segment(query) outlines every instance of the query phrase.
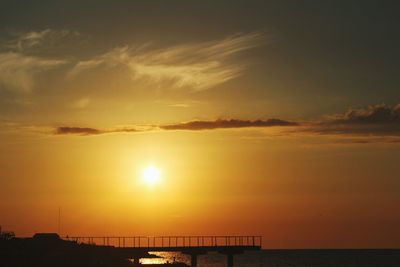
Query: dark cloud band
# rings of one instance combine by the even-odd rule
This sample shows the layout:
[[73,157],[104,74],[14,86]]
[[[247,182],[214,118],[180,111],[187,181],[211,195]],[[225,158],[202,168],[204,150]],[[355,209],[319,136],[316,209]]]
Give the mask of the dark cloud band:
[[55,135],[66,135],[70,134],[81,135],[93,135],[109,133],[137,132],[159,129],[166,130],[208,130],[230,128],[238,128],[261,127],[286,126],[297,126],[297,123],[278,119],[260,120],[256,120],[252,121],[248,120],[243,120],[232,119],[228,120],[200,121],[193,121],[182,123],[173,124],[157,126],[154,126],[145,130],[140,130],[133,128],[121,128],[117,129],[105,130],[95,128],[81,127],[73,127],[65,126],[56,128]]
[[172,124],[168,125],[160,126],[161,129],[168,130],[205,130],[227,128],[236,128],[257,127],[261,127],[284,126],[297,126],[297,123],[278,119],[260,120],[251,121],[249,120],[243,120],[231,119],[229,120],[225,120],[203,121],[192,121],[184,123]]
[[109,129],[105,130],[96,128],[63,126],[56,129],[55,134],[60,135],[94,135],[110,133],[122,133],[139,132],[155,130],[163,130],[168,131],[172,130],[179,131],[181,130],[192,131],[243,128],[250,128],[254,127],[261,128],[294,126],[282,131],[282,135],[327,135],[336,137],[345,140],[345,143],[373,143],[378,142],[399,143],[400,135],[400,104],[395,106],[381,104],[359,109],[352,109],[344,113],[328,117],[321,121],[316,121],[302,124],[295,122],[278,119],[258,120],[225,119],[211,120],[199,120],[166,125],[152,126],[145,128],[123,128]]
[[305,130],[321,134],[353,135],[366,136],[370,135],[375,136],[400,136],[400,104],[393,106],[381,104],[359,109],[351,109],[345,113],[332,116],[323,121],[312,124]]
[[72,127],[64,126],[62,127],[58,127],[55,132],[56,135],[65,135],[69,134],[86,135],[94,135],[103,133],[105,133],[95,128],[81,127]]

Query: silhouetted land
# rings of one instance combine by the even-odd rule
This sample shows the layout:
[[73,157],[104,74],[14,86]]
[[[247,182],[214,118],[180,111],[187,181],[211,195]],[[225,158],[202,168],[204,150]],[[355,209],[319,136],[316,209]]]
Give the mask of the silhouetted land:
[[[57,234],[44,234],[37,235],[32,238],[16,238],[12,236],[5,238],[0,238],[0,256],[1,262],[0,266],[4,267],[13,266],[76,266],[86,266],[90,267],[101,266],[105,267],[132,266],[136,265],[129,259],[136,258],[147,258],[158,257],[144,252],[136,252],[136,254],[110,246],[100,246],[84,244],[79,244],[73,241],[68,241],[60,239]],[[181,263],[171,263],[164,266],[170,266],[183,267],[188,265]],[[160,266],[156,264],[147,266]]]

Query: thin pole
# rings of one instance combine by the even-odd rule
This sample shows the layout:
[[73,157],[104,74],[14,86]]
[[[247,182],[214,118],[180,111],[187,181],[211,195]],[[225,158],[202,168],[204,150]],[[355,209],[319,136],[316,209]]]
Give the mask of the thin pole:
[[61,207],[59,207],[58,212],[58,234],[61,235]]

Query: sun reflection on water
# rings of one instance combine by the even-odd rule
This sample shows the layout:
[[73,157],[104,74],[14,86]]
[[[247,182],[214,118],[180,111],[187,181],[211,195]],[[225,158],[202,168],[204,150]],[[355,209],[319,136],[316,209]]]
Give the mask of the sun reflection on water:
[[150,264],[163,264],[167,263],[167,260],[163,258],[144,258],[140,259],[140,264],[145,264],[143,265]]
[[178,262],[186,262],[188,261],[187,256],[180,254],[182,253],[174,252],[149,252],[149,254],[156,256],[158,256],[158,258],[144,258],[140,259],[140,263],[144,265],[149,264],[164,264]]

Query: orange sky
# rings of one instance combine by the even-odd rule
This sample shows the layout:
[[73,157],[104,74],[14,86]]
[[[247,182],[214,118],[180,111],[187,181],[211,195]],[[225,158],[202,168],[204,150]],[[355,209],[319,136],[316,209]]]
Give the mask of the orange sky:
[[[58,232],[58,211],[61,207],[61,235],[263,235],[264,248],[381,248],[400,246],[400,164],[400,110],[397,75],[399,58],[398,17],[391,8],[367,1],[363,4],[346,5],[339,3],[307,3],[272,1],[221,1],[218,5],[209,1],[180,3],[172,0],[168,4],[124,1],[111,4],[101,1],[66,1],[42,3],[24,3],[24,9],[15,1],[6,2],[0,13],[0,226],[21,236],[29,236],[37,232]],[[142,182],[142,172],[148,166],[155,166],[161,173],[160,181],[151,186]]]
[[[108,235],[215,234],[263,234],[265,247],[398,247],[399,235],[397,224],[400,219],[397,205],[399,198],[395,188],[397,180],[392,174],[397,172],[399,151],[389,145],[332,145],[324,140],[316,143],[309,143],[303,138],[265,138],[264,133],[250,129],[240,130],[220,130],[200,132],[159,132],[132,134],[113,134],[97,136],[43,137],[13,138],[6,144],[2,143],[1,168],[2,185],[1,189],[2,201],[0,209],[3,228],[12,229],[19,235],[27,236],[37,232],[57,231],[58,207],[62,210],[62,233],[70,235]],[[161,181],[152,188],[140,183],[140,172],[151,163],[162,171]]]

